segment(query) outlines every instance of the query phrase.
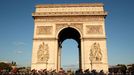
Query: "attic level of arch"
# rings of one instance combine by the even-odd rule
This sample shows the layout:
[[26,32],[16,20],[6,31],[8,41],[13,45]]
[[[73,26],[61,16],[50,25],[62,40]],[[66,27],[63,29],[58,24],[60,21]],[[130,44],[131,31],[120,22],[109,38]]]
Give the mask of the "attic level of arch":
[[105,5],[102,3],[82,3],[80,4],[40,4],[36,5],[36,8],[55,8],[60,7],[58,8],[65,7],[103,7]]

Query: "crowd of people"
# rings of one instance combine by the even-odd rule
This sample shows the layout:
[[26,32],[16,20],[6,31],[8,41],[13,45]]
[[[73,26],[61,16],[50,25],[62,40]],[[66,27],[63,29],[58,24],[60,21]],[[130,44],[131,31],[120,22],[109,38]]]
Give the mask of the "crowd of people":
[[104,73],[102,69],[100,72],[98,72],[95,70],[90,71],[89,69],[84,70],[84,71],[81,69],[76,70],[75,72],[71,70],[66,70],[68,71],[63,70],[63,68],[60,68],[60,71],[57,72],[56,70],[46,70],[48,69],[40,70],[34,70],[36,69],[30,70],[21,71],[19,70],[13,70],[9,71],[5,70],[0,71],[0,75],[134,75],[134,73],[132,72],[127,73],[127,71],[125,74],[120,72],[116,73],[110,73],[112,72],[107,73]]

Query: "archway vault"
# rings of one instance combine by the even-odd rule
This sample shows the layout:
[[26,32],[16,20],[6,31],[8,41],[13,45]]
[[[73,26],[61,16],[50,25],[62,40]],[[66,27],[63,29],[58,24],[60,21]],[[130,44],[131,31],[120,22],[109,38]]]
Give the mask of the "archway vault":
[[[83,35],[82,34],[83,24],[81,23],[76,23],[68,24],[60,23],[60,26],[56,24],[57,29],[56,30],[56,38],[58,39],[59,38],[59,34],[61,34],[61,31],[65,30],[63,29],[72,28],[73,29],[79,34],[80,38],[81,39]],[[63,24],[63,25],[62,26],[62,24]],[[59,28],[58,29],[58,27],[59,27]]]
[[58,64],[57,68],[59,69],[61,66],[61,50],[62,46],[61,45],[64,40],[69,39],[73,39],[78,43],[79,55],[79,68],[81,68],[81,42],[80,38],[81,36],[79,32],[79,30],[78,32],[75,28],[69,27],[67,27],[63,29],[59,32],[58,37],[58,54],[56,55],[58,55],[57,59],[58,57],[57,62],[57,66]]
[[74,28],[70,27],[67,27],[63,29],[58,33],[58,42],[62,43],[65,39],[73,39],[77,41],[78,44],[80,41],[81,36],[79,32],[79,31]]

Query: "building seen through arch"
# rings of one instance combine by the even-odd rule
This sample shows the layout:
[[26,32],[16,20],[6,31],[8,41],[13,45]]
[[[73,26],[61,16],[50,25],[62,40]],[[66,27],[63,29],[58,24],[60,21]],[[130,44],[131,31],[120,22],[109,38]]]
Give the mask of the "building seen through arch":
[[106,73],[108,70],[108,63],[106,42],[105,25],[105,18],[107,14],[107,13],[104,9],[104,5],[101,3],[84,3],[82,4],[40,4],[36,5],[35,13],[34,11],[32,14],[32,15],[34,19],[34,30],[33,43],[32,58],[31,69],[38,69],[36,70],[45,69],[56,69],[57,71],[60,69],[61,65],[61,48],[62,48],[61,44],[62,44],[64,40],[69,39],[73,39],[78,43],[79,55],[79,68],[84,70],[87,69],[91,69],[89,70],[96,69],[97,71],[104,70]]

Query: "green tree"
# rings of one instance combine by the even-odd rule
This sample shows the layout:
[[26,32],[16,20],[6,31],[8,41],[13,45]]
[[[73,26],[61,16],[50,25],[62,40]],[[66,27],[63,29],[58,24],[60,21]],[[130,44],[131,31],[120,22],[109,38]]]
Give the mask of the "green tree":
[[11,68],[10,64],[4,63],[5,62],[0,62],[0,68],[2,69],[11,70]]
[[126,73],[127,68],[126,65],[122,64],[118,64],[117,66],[121,67],[119,68],[122,73]]
[[129,73],[130,72],[134,71],[134,64],[131,64],[131,67],[128,68]]

